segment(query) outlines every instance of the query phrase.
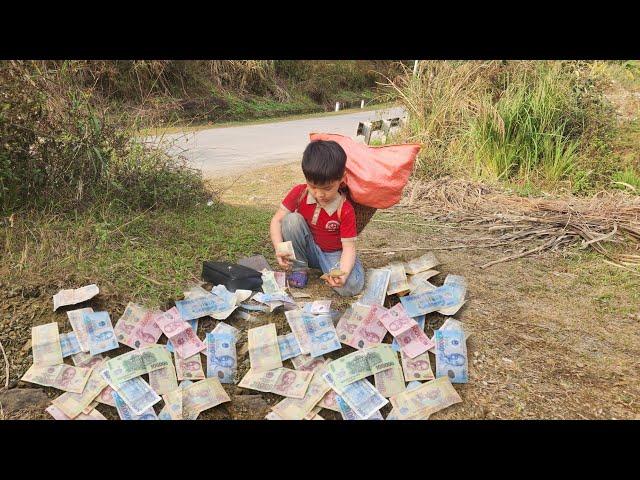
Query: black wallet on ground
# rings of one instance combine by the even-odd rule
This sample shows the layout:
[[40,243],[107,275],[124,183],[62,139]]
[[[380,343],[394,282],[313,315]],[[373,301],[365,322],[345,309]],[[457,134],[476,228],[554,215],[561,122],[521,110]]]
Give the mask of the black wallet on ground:
[[262,277],[261,273],[251,268],[236,264],[226,262],[204,261],[203,264],[202,277],[206,282],[210,282],[214,285],[224,285],[229,291],[234,292],[238,289],[257,291],[261,289],[262,283]]

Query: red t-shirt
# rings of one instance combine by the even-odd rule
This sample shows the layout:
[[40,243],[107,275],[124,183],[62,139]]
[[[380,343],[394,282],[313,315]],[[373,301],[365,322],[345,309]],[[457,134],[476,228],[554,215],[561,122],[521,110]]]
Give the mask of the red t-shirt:
[[298,211],[305,219],[310,229],[316,243],[322,251],[328,252],[342,250],[342,240],[355,240],[357,235],[355,215],[354,209],[351,203],[345,199],[340,212],[340,219],[336,210],[331,216],[322,207],[315,226],[312,222],[317,203],[307,203],[309,193],[297,204],[307,184],[301,184],[292,188],[281,204],[291,212]]

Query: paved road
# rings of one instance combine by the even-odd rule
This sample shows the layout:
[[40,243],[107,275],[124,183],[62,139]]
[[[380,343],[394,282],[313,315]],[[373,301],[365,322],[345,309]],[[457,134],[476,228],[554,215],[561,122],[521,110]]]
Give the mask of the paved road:
[[211,129],[188,133],[165,135],[164,139],[171,144],[167,148],[173,154],[180,153],[185,156],[191,165],[202,170],[205,177],[217,177],[236,173],[254,168],[281,163],[286,163],[301,159],[303,151],[309,140],[309,133],[315,132],[326,133],[336,133],[355,137],[359,122],[403,116],[405,112],[400,106],[388,109],[362,112],[271,123]]

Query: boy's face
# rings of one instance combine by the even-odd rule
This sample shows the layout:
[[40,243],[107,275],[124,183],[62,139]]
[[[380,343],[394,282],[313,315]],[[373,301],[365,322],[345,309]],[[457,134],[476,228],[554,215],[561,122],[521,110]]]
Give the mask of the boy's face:
[[307,183],[308,190],[321,206],[325,206],[334,200],[338,195],[338,191],[341,184],[344,180],[344,175],[342,179],[322,184],[315,184],[309,181]]

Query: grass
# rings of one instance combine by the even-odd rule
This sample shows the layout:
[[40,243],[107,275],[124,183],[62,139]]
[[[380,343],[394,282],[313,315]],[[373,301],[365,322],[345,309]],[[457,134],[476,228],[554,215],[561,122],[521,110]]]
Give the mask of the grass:
[[268,226],[272,211],[247,207],[238,207],[215,203],[212,207],[202,204],[178,211],[170,210],[149,211],[141,213],[119,211],[111,207],[63,216],[50,216],[16,219],[13,227],[6,225],[0,231],[0,242],[4,246],[0,271],[5,280],[19,284],[32,283],[50,285],[58,280],[65,289],[91,283],[97,283],[104,292],[127,297],[126,301],[138,301],[151,305],[159,305],[180,295],[186,286],[199,280],[203,260],[223,260],[234,261],[243,256],[261,253],[270,259],[271,249],[268,234]]
[[336,116],[355,113],[363,111],[368,111],[396,107],[395,103],[386,103],[366,106],[362,109],[358,108],[352,108],[338,111],[297,114],[276,117],[241,120],[212,123],[210,122],[200,123],[178,124],[166,127],[142,128],[139,132],[141,136],[145,136],[149,135],[156,136],[167,134],[192,132],[210,129],[259,124],[283,122],[297,120],[329,116]]

